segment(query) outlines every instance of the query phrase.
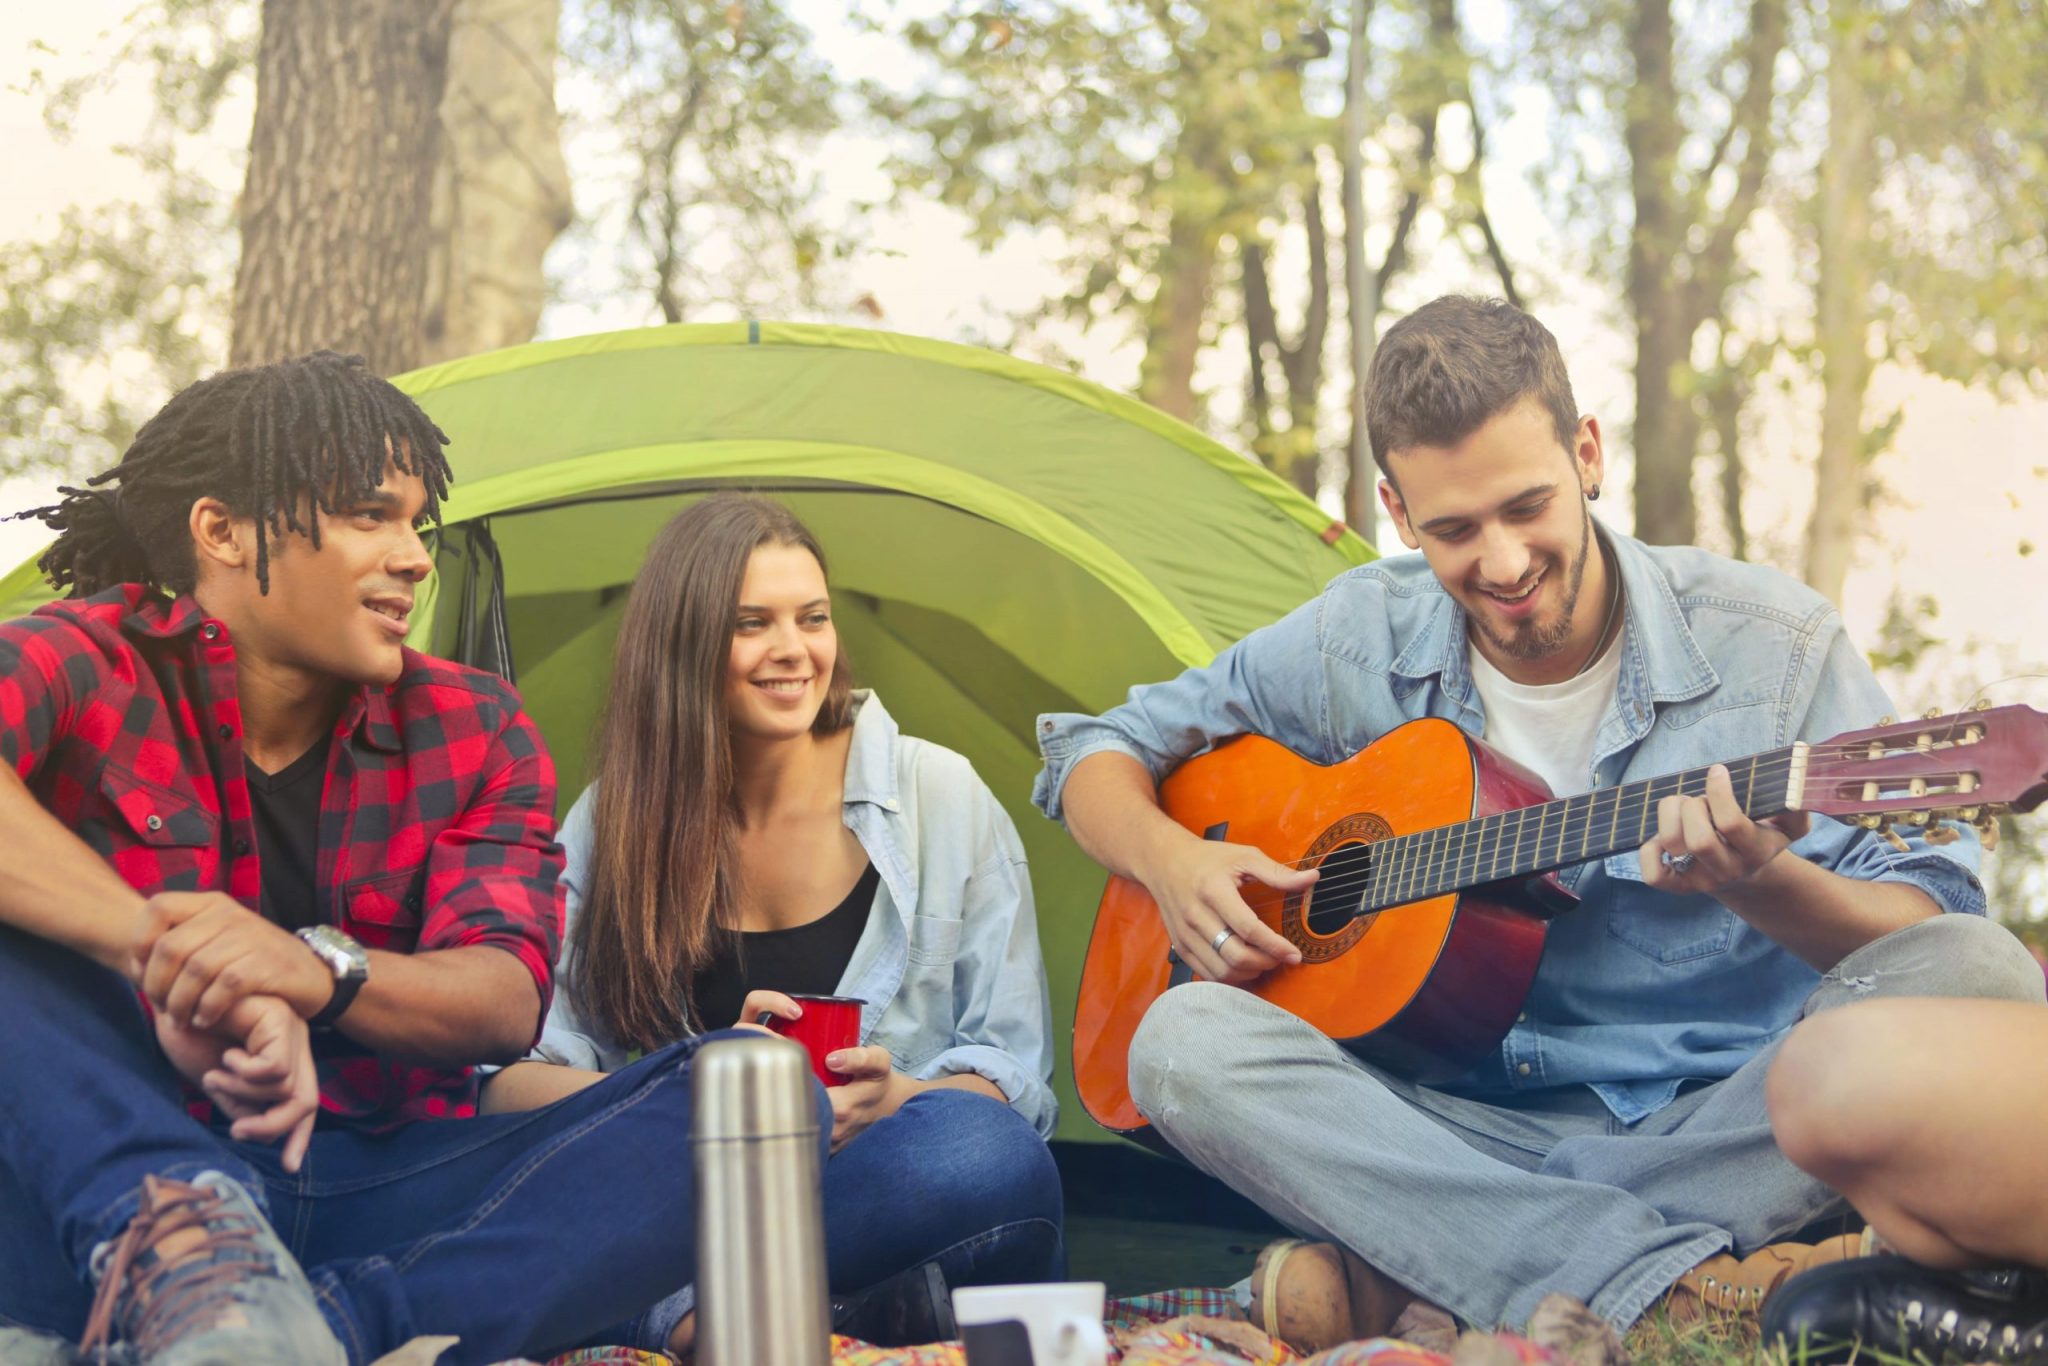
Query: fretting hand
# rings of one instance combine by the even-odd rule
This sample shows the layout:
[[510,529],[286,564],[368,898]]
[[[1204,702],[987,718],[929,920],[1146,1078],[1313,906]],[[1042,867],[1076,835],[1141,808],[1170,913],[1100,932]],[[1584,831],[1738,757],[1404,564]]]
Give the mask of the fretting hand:
[[1699,894],[1718,897],[1732,887],[1748,882],[1807,830],[1810,818],[1803,812],[1787,812],[1760,822],[1752,821],[1735,798],[1729,770],[1721,764],[1709,768],[1704,796],[1672,796],[1661,799],[1658,809],[1658,833],[1638,851],[1645,884],[1672,894]]

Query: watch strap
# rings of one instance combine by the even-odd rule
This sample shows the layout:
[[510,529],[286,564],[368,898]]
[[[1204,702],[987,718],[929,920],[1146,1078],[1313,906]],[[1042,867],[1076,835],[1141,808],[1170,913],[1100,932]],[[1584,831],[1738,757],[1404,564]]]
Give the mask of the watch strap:
[[331,1027],[349,1008],[366,978],[353,975],[342,975],[334,978],[334,989],[329,1001],[321,1010],[307,1020],[308,1028],[319,1029]]
[[306,1021],[310,1028],[320,1029],[331,1027],[351,1005],[367,976],[366,957],[360,945],[332,926],[317,925],[297,930],[296,934],[330,971],[333,978],[333,991],[327,1003]]

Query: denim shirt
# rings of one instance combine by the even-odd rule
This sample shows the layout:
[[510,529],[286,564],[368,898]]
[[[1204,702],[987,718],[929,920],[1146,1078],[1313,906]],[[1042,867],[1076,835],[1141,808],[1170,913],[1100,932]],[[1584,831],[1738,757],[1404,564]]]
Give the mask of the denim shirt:
[[[860,689],[843,784],[843,818],[880,874],[880,888],[835,993],[864,998],[860,1042],[887,1047],[899,1069],[919,1081],[972,1072],[996,1084],[1021,1115],[1049,1138],[1058,1114],[1052,1089],[1051,1014],[1025,854],[1013,824],[964,757],[941,746],[903,735],[878,698]],[[624,1065],[635,1055],[579,1013],[565,947],[553,1005],[533,1058],[607,1072]],[[567,815],[559,837],[566,855],[567,924],[581,911],[594,839],[595,787],[586,789]]]
[[[1711,897],[1661,893],[1646,888],[1634,850],[1559,872],[1582,902],[1552,925],[1544,958],[1522,1014],[1496,1055],[1449,1089],[1485,1096],[1586,1083],[1623,1122],[1632,1123],[1670,1103],[1684,1080],[1724,1078],[1791,1027],[1820,975]],[[1044,762],[1033,801],[1056,820],[1066,776],[1084,756],[1111,749],[1142,761],[1158,781],[1181,762],[1241,733],[1265,734],[1318,764],[1337,763],[1407,720],[1438,716],[1483,737],[1486,719],[1469,671],[1465,615],[1416,553],[1348,570],[1309,603],[1171,681],[1132,688],[1127,701],[1100,717],[1058,713],[1038,720]],[[1605,530],[1627,594],[1620,679],[1596,736],[1589,787],[1618,785],[1872,725],[1893,709],[1828,601],[1783,574],[1688,547],[1653,547]],[[1936,849],[1915,836],[1903,853],[1864,829],[1820,817],[1790,852],[1853,879],[1910,883],[1946,912],[1984,913],[1973,834]]]

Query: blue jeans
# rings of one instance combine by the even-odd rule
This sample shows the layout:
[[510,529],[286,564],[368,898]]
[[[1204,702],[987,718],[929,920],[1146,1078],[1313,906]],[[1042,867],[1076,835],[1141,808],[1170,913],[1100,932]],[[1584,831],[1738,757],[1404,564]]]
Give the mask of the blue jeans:
[[[318,1131],[299,1174],[283,1174],[272,1146],[239,1143],[192,1120],[129,987],[118,976],[52,944],[0,927],[0,1290],[0,1320],[76,1337],[90,1303],[89,1253],[133,1216],[144,1174],[187,1178],[209,1168],[235,1177],[263,1203],[281,1238],[300,1261],[352,1362],[367,1362],[421,1333],[458,1334],[447,1365],[552,1353],[601,1340],[655,1348],[666,1331],[649,1308],[694,1279],[694,1190],[689,1176],[690,1060],[702,1040],[684,1041],[648,1056],[590,1088],[536,1112],[411,1124],[382,1136],[337,1129]],[[828,1191],[828,1259],[834,1282],[874,1280],[1045,1215],[1044,1204],[1020,1204],[1015,1218],[949,1189],[943,1202],[906,1197],[925,1172],[855,1163],[853,1188],[867,1192],[837,1217]],[[948,1163],[923,1145],[901,1151],[943,1169]],[[868,1141],[866,1135],[826,1166],[832,1175]],[[831,1128],[823,1089],[819,1089],[821,1130]],[[1050,1202],[1057,1247],[1057,1181]]]
[[[1009,1106],[984,1095],[947,1089],[919,1093],[829,1158],[823,1174],[828,1284],[836,1302],[846,1300],[902,1271],[935,1261],[949,1286],[1059,1281],[1065,1275],[1061,1188],[1055,1161],[1035,1129]],[[648,1313],[645,1333],[660,1337],[694,1307],[694,1287],[686,1286]]]

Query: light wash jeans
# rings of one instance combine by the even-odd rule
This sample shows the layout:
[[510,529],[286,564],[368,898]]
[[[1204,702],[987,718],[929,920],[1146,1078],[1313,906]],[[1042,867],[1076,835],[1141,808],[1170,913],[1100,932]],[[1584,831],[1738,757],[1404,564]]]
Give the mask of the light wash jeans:
[[[1522,1325],[1545,1294],[1563,1291],[1625,1329],[1678,1278],[1715,1252],[1749,1252],[1847,1208],[1840,1197],[1790,1164],[1772,1142],[1763,1086],[1775,1043],[1723,1081],[1691,1085],[1671,1104],[1625,1127],[1589,1089],[1577,1085],[1489,1103],[1415,1085],[1359,1060],[1306,1022],[1239,989],[1199,981],[1170,990],[1149,1009],[1132,1045],[1129,1074],[1137,1106],[1182,1155],[1305,1236],[1342,1242],[1378,1269],[1471,1325]],[[1877,996],[1948,996],[2043,1000],[2043,973],[2004,928],[1974,916],[1943,915],[1887,935],[1843,959],[1808,997],[1802,1015]]]

